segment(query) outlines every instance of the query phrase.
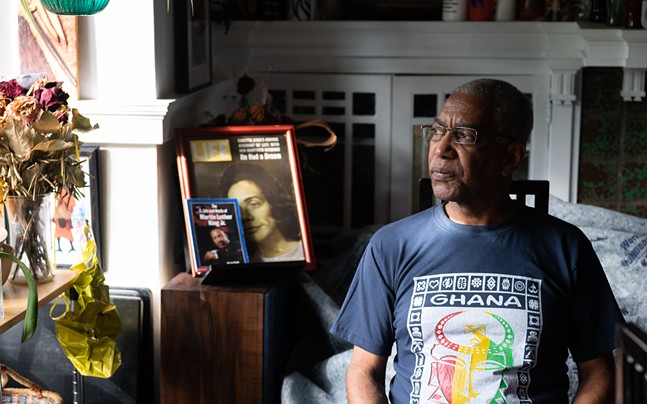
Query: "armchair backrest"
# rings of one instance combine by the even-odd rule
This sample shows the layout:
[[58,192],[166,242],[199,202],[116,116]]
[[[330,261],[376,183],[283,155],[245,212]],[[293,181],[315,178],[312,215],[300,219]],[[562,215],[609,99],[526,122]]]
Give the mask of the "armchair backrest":
[[617,398],[616,402],[619,404],[644,404],[647,400],[647,334],[636,325],[628,322],[620,327],[619,338],[619,347],[617,357],[617,371],[616,388]]
[[[530,199],[534,196],[534,207],[547,213],[549,208],[549,181],[545,180],[516,180],[511,182],[510,193],[513,198],[522,203],[530,206]],[[434,202],[433,192],[430,178],[421,178],[419,181],[419,212],[432,206]]]

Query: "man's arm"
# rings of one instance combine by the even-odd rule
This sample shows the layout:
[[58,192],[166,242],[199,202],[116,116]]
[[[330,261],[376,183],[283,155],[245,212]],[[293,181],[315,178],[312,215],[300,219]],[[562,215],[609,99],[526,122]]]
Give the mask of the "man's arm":
[[612,352],[591,360],[577,363],[578,370],[579,386],[572,404],[597,404],[608,403],[613,404],[615,400],[615,366]]
[[217,250],[214,249],[206,252],[204,257],[205,261],[207,261],[218,260],[219,258]]
[[388,403],[385,390],[385,380],[387,357],[373,354],[355,345],[353,351],[351,361],[347,372],[346,379],[347,395],[349,404],[358,403],[384,403]]

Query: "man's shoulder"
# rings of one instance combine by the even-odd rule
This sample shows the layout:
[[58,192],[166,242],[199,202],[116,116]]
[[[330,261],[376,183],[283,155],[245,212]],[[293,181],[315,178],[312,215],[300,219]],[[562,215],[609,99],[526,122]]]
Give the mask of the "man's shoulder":
[[433,225],[433,210],[438,207],[433,207],[428,209],[397,220],[384,225],[375,232],[375,236],[383,237],[385,236],[389,237],[395,234],[399,235],[401,237],[405,234],[418,231],[424,231],[429,225]]
[[426,210],[386,224],[377,229],[370,239],[369,245],[382,251],[399,251],[403,248],[413,247],[421,242],[427,241],[434,237],[439,233],[435,231],[436,225],[432,211],[433,207]]

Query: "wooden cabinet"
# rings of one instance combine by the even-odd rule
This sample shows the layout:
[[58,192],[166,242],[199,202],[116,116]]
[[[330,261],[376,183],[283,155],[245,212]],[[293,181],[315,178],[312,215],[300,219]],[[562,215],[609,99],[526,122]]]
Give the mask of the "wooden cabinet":
[[[22,330],[11,330],[25,318],[28,298],[28,287],[24,285],[15,285],[8,281],[2,286],[2,296],[4,307],[4,316],[0,321],[0,334],[4,337],[11,335],[12,339],[1,341],[2,363],[28,377],[47,390],[53,390],[53,386],[46,385],[44,381],[33,377],[34,374],[24,373],[11,362],[21,360],[26,361],[34,356],[34,350],[23,352],[25,356],[21,355],[20,347],[33,345],[40,335],[44,335],[49,331],[42,331],[45,326],[39,321],[34,336],[29,340],[22,343],[20,337]],[[38,306],[42,308],[61,294],[70,289],[78,275],[78,271],[66,270],[57,270],[53,279],[45,283],[37,283],[38,299]],[[52,357],[51,352],[47,352],[51,355],[42,356],[39,363],[50,369],[57,367],[57,363],[48,363],[49,360],[61,359]],[[49,332],[53,339],[48,342],[57,344],[56,353],[60,352],[62,358],[69,364],[58,344],[54,332]],[[42,352],[46,352],[49,345],[45,346],[41,345],[40,348],[45,348]],[[8,359],[7,355],[8,352],[15,354]],[[4,387],[0,387],[0,396],[2,396],[2,391]],[[3,401],[10,398],[3,396]],[[21,386],[22,382],[16,385]]]
[[182,273],[173,278],[161,291],[161,403],[273,403],[279,401],[281,375],[289,348],[292,334],[287,331],[293,286],[290,280],[268,281],[250,284],[204,285],[187,273]]

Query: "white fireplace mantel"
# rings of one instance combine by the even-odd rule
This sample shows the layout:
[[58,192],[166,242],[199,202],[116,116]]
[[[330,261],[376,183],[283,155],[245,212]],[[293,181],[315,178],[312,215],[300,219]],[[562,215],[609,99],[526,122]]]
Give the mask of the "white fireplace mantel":
[[234,21],[226,34],[223,26],[213,24],[214,71],[227,74],[271,69],[276,72],[324,73],[423,74],[549,74],[555,72],[575,72],[583,67],[592,66],[624,67],[633,82],[647,70],[647,29],[626,30],[608,27],[602,24],[593,24],[542,22],[451,22],[431,21],[427,22],[359,21]]
[[388,21],[233,21],[227,33],[223,25],[212,25],[213,70],[215,77],[235,78],[250,72],[301,73],[381,75],[521,76],[548,77],[549,126],[545,144],[535,145],[535,153],[541,153],[544,166],[534,172],[551,181],[551,193],[570,201],[576,201],[579,158],[580,103],[579,72],[585,67],[618,67],[623,69],[624,77],[621,95],[625,101],[641,101],[645,96],[645,73],[647,69],[647,29],[630,30],[598,24],[569,22],[469,22],[416,21],[412,22]]

